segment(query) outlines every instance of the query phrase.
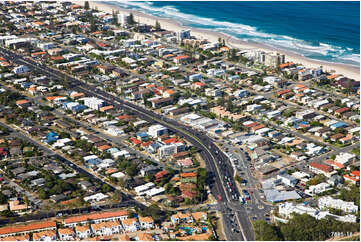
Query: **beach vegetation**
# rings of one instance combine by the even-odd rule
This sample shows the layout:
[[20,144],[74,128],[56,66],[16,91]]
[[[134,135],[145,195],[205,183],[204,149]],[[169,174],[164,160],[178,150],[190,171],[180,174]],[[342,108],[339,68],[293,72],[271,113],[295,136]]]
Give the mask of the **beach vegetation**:
[[346,223],[335,220],[330,218],[317,220],[317,219],[307,214],[294,214],[292,218],[285,224],[282,223],[278,224],[269,224],[264,221],[259,220],[252,223],[255,235],[255,240],[260,241],[272,241],[276,240],[281,241],[295,241],[304,240],[315,241],[313,240],[322,241],[327,240],[333,236],[332,231],[340,231],[359,232],[359,223]]
[[161,30],[161,26],[158,20],[157,20],[155,24],[155,29],[156,31],[160,31]]
[[89,8],[89,1],[85,1],[84,4],[84,9],[88,10]]
[[132,26],[133,25],[135,24],[134,16],[131,12],[128,19],[128,24]]

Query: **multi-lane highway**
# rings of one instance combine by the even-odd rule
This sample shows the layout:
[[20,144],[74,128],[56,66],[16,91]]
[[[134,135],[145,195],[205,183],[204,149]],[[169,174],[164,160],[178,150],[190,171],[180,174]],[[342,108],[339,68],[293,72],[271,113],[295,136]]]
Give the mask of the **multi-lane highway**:
[[252,229],[246,209],[240,204],[238,200],[233,199],[234,196],[238,197],[239,193],[234,185],[231,188],[227,183],[235,184],[233,177],[234,171],[227,158],[208,136],[191,128],[132,103],[127,102],[104,91],[100,90],[81,81],[56,70],[28,59],[25,59],[21,56],[4,48],[0,48],[3,55],[15,63],[25,65],[36,70],[41,73],[57,80],[62,80],[66,79],[70,81],[72,89],[82,92],[88,95],[100,98],[112,104],[115,108],[127,110],[135,114],[142,119],[152,122],[158,122],[187,140],[200,150],[200,153],[206,164],[207,168],[214,178],[214,183],[210,185],[212,195],[219,200],[220,210],[224,219],[224,229],[228,240],[254,240]]

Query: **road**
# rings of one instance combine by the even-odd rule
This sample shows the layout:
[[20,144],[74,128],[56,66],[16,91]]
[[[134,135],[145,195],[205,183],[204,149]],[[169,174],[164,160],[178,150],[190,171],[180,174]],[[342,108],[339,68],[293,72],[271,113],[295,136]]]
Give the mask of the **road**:
[[[205,162],[208,170],[214,175],[214,185],[211,186],[211,191],[214,197],[220,197],[221,205],[220,211],[224,216],[224,224],[227,240],[254,240],[251,223],[248,218],[246,209],[240,205],[239,201],[233,201],[231,198],[231,192],[227,189],[223,179],[223,173],[233,174],[233,170],[228,159],[213,142],[209,137],[173,120],[167,118],[136,105],[122,100],[101,90],[87,84],[79,80],[69,76],[61,72],[30,60],[26,60],[21,56],[3,48],[0,48],[5,57],[18,64],[25,65],[35,69],[41,73],[52,77],[56,80],[62,80],[66,79],[70,81],[72,89],[86,94],[92,96],[100,98],[110,103],[117,109],[125,109],[130,111],[146,121],[154,122],[158,122],[187,140],[200,150],[200,154]],[[225,214],[230,211],[235,210],[236,217],[238,222],[232,222]],[[231,230],[239,226],[240,228],[240,234]],[[234,185],[233,175],[230,179]],[[238,193],[236,187],[233,193]]]
[[[5,127],[12,132],[12,136],[13,135],[25,140],[25,141],[30,142],[35,145],[48,154],[54,159],[58,160],[63,163],[70,167],[79,173],[91,178],[96,181],[101,185],[106,184],[110,186],[112,192],[118,189],[110,183],[107,182],[91,173],[74,163],[57,153],[50,149],[44,145],[28,137],[23,134],[18,130],[15,129],[10,126],[0,122],[1,126]],[[144,207],[144,204],[141,203],[133,199],[130,195],[123,193],[121,193],[123,200],[131,201],[139,207]]]

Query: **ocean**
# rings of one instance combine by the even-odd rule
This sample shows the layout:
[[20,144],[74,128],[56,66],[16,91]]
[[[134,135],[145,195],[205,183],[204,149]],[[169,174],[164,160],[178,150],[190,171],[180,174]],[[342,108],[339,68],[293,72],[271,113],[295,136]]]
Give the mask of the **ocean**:
[[159,2],[117,2],[116,4],[122,8],[136,10],[148,14],[175,20],[187,26],[222,32],[245,41],[255,42],[291,51],[309,58],[336,63],[342,63],[356,66],[360,66],[360,2],[288,2],[232,2],[173,1]]

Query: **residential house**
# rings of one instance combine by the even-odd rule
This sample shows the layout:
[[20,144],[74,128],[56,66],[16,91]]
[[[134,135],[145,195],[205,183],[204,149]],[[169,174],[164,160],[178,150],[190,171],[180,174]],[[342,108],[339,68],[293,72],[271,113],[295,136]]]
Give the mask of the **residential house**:
[[171,216],[171,220],[173,224],[188,223],[192,223],[194,221],[192,215],[189,213],[182,213],[178,212],[178,213]]
[[33,241],[56,241],[57,239],[57,235],[55,230],[47,230],[49,231],[45,231],[37,232],[33,233],[32,238],[33,236]]
[[182,173],[180,174],[181,180],[181,182],[191,182],[196,183],[197,181],[197,174],[193,172],[190,172],[186,173]]
[[309,169],[313,172],[317,174],[322,174],[328,177],[331,177],[335,172],[333,168],[334,167],[328,166],[330,165],[323,164],[312,162],[310,162],[309,165]]
[[125,231],[129,232],[133,232],[138,231],[140,227],[137,219],[135,218],[130,218],[122,220],[122,224]]
[[206,222],[207,220],[207,213],[205,212],[195,212],[191,214],[194,220],[194,221],[201,222]]
[[154,229],[155,226],[154,221],[152,217],[148,216],[149,217],[140,217],[138,218],[140,225],[141,228],[144,229]]
[[76,237],[81,239],[85,239],[91,236],[92,233],[90,228],[88,224],[84,224],[86,225],[76,225],[75,228],[76,233]]
[[60,240],[67,241],[74,240],[75,236],[75,233],[73,229],[71,228],[59,228],[58,231],[59,238]]
[[360,171],[354,170],[356,171],[352,171],[349,175],[346,174],[345,176],[344,174],[344,178],[345,180],[350,182],[354,184],[359,184],[360,182]]
[[123,220],[128,218],[128,211],[126,210],[119,210],[117,211],[101,212],[85,215],[74,216],[69,218],[64,219],[64,222],[63,222],[66,227],[74,227],[79,224],[87,224],[89,220],[95,222],[93,223],[98,223],[106,221],[114,221]]
[[91,228],[94,234],[98,236],[109,236],[114,234],[119,233],[122,231],[122,226],[119,221],[106,221],[108,222],[104,222],[93,224],[91,224]]
[[305,194],[312,196],[322,193],[331,189],[332,189],[331,185],[327,183],[323,183],[325,182],[321,183],[320,183],[316,185],[311,185],[306,191],[305,189]]
[[345,212],[350,213],[356,213],[358,210],[358,206],[353,203],[355,202],[347,202],[340,199],[335,199],[329,196],[325,196],[327,197],[322,197],[318,199],[318,205],[320,209],[326,209],[330,208],[339,209]]
[[137,233],[136,239],[139,241],[154,241],[154,240],[151,234],[149,233],[139,233],[138,235]]

